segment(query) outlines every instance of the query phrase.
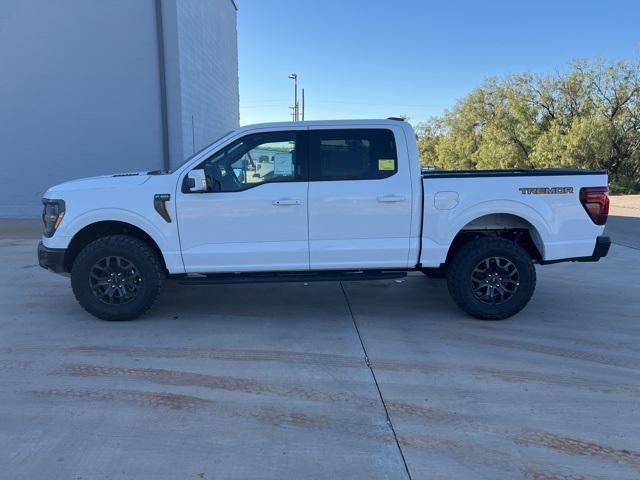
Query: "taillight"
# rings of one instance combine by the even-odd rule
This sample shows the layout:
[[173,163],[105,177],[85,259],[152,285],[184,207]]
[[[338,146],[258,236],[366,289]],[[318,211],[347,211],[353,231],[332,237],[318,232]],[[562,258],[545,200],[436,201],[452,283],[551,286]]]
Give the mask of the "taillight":
[[605,225],[607,221],[609,209],[608,187],[583,187],[580,191],[580,201],[581,203],[592,220],[597,225]]

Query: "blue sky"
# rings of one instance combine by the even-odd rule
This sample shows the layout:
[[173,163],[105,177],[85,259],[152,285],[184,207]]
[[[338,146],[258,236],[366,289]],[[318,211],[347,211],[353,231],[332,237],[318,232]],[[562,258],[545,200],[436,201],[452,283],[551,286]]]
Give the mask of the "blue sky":
[[563,70],[572,59],[601,56],[610,59],[637,59],[640,51],[640,0],[591,0],[471,1],[453,0],[436,2],[425,0],[239,0],[238,27],[241,124],[289,120],[293,86],[287,75],[296,71],[306,91],[306,119],[378,118],[407,113],[414,124],[448,108],[488,77],[524,72],[542,73]]

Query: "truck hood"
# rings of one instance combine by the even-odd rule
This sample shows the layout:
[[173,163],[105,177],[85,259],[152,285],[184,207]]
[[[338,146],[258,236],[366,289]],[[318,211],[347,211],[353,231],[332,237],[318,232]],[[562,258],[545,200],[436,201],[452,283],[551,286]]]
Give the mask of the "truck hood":
[[48,189],[44,196],[46,198],[53,198],[57,195],[67,192],[83,190],[105,189],[115,188],[132,187],[142,185],[151,178],[148,172],[132,172],[128,173],[124,173],[84,178],[70,181],[59,184]]

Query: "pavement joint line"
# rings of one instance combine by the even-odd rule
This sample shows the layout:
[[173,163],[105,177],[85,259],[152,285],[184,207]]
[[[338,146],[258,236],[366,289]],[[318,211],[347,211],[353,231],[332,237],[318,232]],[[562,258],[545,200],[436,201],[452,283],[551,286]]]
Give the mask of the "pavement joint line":
[[412,476],[409,469],[405,456],[399,441],[386,404],[381,391],[375,372],[371,363],[362,337],[354,315],[352,307],[349,299],[343,284],[343,282],[339,282],[347,307],[363,352],[365,362],[370,371],[372,377],[386,416],[386,421],[391,431],[401,458],[404,466],[405,471],[409,480],[412,480]]
[[612,242],[616,245],[621,246],[632,249],[636,250],[640,250],[640,248],[629,244],[624,243],[620,243],[620,242],[615,240]]

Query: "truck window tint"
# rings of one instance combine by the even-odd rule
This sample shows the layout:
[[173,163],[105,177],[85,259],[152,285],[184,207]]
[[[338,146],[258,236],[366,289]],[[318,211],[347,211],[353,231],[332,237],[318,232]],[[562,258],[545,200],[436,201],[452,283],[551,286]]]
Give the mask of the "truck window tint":
[[263,134],[248,135],[226,147],[202,163],[199,167],[204,169],[208,182],[219,185],[214,191],[230,192],[244,190],[267,182],[284,181],[295,181],[297,168],[296,155],[296,132],[272,132]]
[[355,129],[353,130],[318,130],[310,132],[310,158],[311,180],[373,180],[387,178],[397,173],[397,154],[393,132],[385,129]]

